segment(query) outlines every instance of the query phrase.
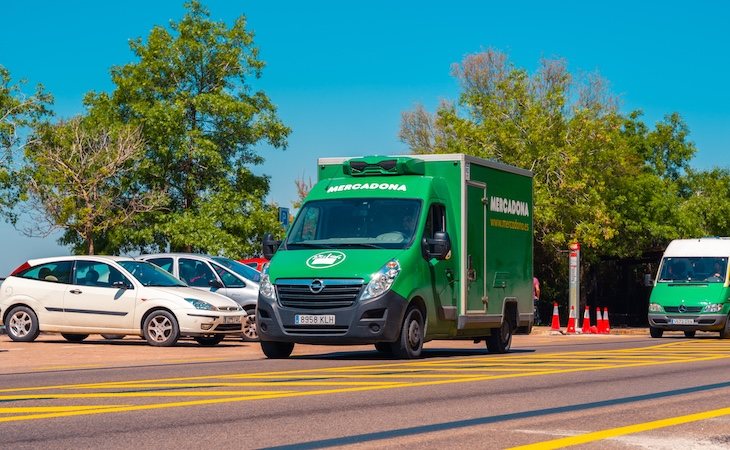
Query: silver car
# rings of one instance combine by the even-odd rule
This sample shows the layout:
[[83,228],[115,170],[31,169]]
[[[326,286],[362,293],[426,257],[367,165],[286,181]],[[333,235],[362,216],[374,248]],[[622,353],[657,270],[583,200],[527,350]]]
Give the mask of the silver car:
[[138,256],[138,259],[150,262],[167,271],[190,286],[198,289],[210,291],[227,296],[241,305],[248,314],[242,329],[242,337],[244,341],[257,341],[258,337],[255,320],[255,312],[259,288],[260,272],[239,262],[223,257],[184,253],[162,253]]

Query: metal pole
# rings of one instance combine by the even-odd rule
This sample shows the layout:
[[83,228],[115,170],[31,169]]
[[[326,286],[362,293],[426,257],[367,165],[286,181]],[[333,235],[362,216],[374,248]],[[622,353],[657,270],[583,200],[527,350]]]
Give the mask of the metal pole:
[[569,299],[568,312],[570,312],[570,308],[572,307],[576,315],[576,325],[577,327],[578,317],[580,317],[579,310],[580,269],[580,244],[577,242],[571,242],[569,245]]

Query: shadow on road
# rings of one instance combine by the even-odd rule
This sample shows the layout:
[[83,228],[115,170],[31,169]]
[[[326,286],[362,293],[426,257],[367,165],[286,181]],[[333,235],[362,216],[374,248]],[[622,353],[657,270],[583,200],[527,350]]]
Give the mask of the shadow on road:
[[[374,360],[409,361],[407,360],[399,360],[390,355],[373,350],[374,351],[360,351],[342,352],[342,351],[312,355],[299,355],[290,357],[290,359],[314,359],[367,361]],[[485,349],[480,348],[468,349],[456,349],[440,348],[438,349],[424,349],[422,353],[422,359],[453,357],[459,357],[478,356],[493,355],[497,356],[497,354],[491,354]],[[508,354],[515,354],[532,353],[536,351],[532,349],[520,349],[518,350],[511,350]]]

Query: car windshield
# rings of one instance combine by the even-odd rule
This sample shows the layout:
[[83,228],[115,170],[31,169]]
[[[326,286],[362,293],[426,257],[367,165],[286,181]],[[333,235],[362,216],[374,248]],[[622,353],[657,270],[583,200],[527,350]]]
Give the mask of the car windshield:
[[261,273],[255,269],[236,261],[223,257],[213,257],[212,259],[224,267],[249,280],[258,283],[261,277]]
[[151,263],[143,261],[121,261],[117,262],[144,286],[169,287],[185,287],[187,285],[159,267]]
[[662,265],[660,273],[659,282],[701,282],[724,283],[726,279],[728,263],[728,258],[724,257],[665,257],[662,261]]
[[369,198],[337,199],[306,202],[292,227],[286,242],[286,249],[318,248],[322,249],[341,248],[380,248],[401,249],[406,248],[414,241],[422,201],[415,199]]

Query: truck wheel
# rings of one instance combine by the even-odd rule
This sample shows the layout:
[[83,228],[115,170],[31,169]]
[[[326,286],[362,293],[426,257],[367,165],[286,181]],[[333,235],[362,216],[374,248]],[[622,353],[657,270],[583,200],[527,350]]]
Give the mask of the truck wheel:
[[650,334],[652,338],[661,338],[663,335],[663,330],[659,328],[651,327],[650,328]]
[[720,339],[729,339],[730,337],[730,316],[728,316],[727,318],[726,316],[726,321],[724,327],[720,332]]
[[204,336],[197,336],[193,338],[199,345],[204,346],[214,346],[220,343],[224,339],[225,335],[223,334],[214,334],[216,335]]
[[407,310],[402,327],[399,340],[391,344],[391,351],[396,358],[403,359],[412,359],[419,358],[421,354],[424,341],[424,321],[422,313],[417,307],[412,306]]
[[62,335],[67,341],[72,342],[81,342],[86,339],[89,335],[87,334],[76,334],[62,333]]
[[149,344],[153,346],[167,347],[175,344],[179,337],[179,327],[176,318],[170,312],[163,310],[157,310],[149,314],[145,320],[143,326],[143,335]]
[[486,344],[487,348],[490,353],[500,353],[498,354],[506,353],[510,350],[512,337],[512,323],[506,318],[502,321],[502,326],[491,330],[491,334],[486,339]]
[[259,339],[257,332],[256,321],[256,307],[251,307],[246,309],[245,310],[247,315],[244,319],[242,327],[242,341],[258,341]]
[[689,331],[684,331],[684,334],[686,338],[694,338],[696,333],[696,331],[694,330],[687,330]]
[[40,333],[38,320],[36,315],[33,310],[25,306],[18,306],[11,310],[6,317],[6,331],[8,335],[13,341],[24,342],[30,342],[35,340]]
[[288,358],[291,354],[294,347],[294,343],[283,342],[261,341],[261,347],[263,352],[267,358],[272,359],[281,359]]

